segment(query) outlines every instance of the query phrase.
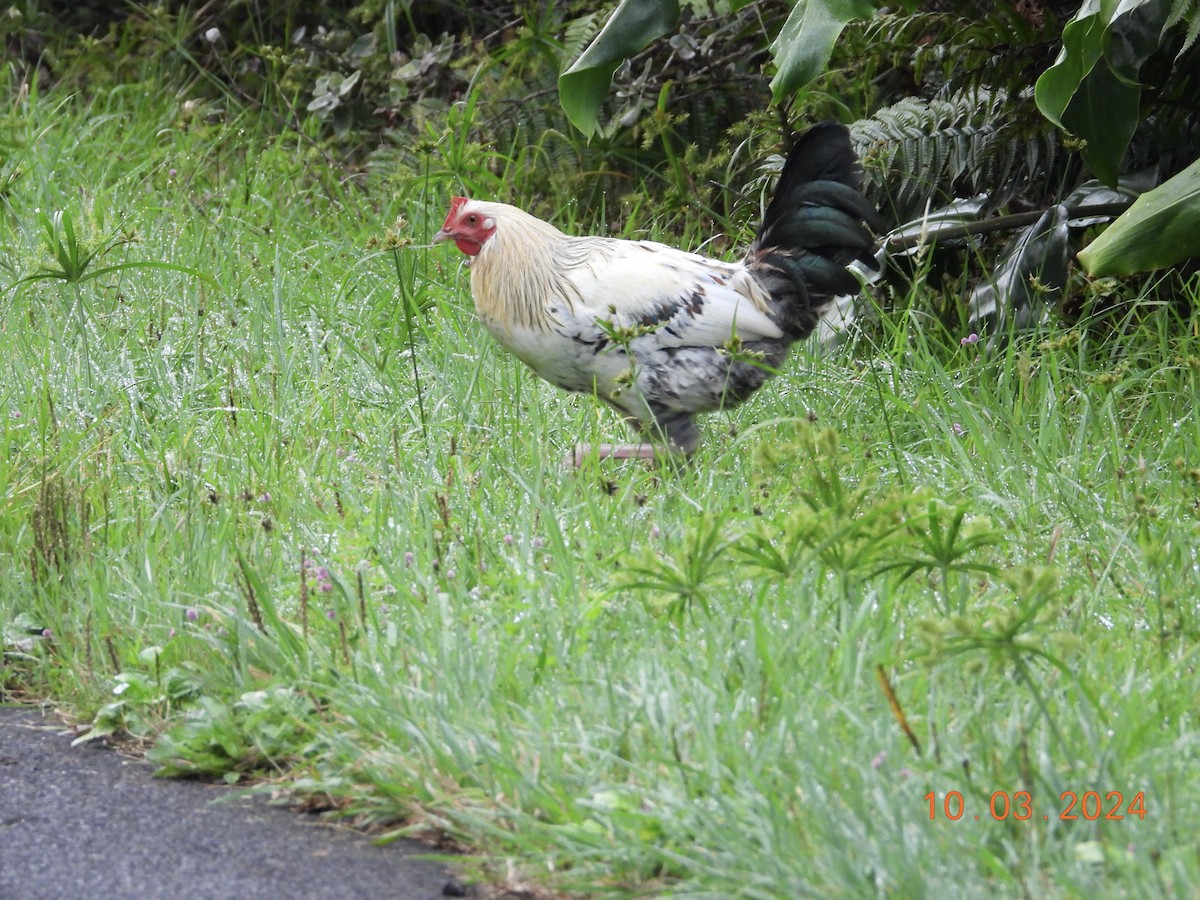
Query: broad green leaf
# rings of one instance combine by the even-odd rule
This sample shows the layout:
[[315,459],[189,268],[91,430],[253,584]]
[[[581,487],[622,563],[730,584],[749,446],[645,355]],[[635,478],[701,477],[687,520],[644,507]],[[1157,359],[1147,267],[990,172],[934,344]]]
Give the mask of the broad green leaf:
[[1063,32],[1063,44],[1056,62],[1036,81],[1035,98],[1040,110],[1051,122],[1085,140],[1082,156],[1103,183],[1115,186],[1123,157],[1139,121],[1141,92],[1138,76],[1143,63],[1157,49],[1169,12],[1169,0],[1086,0]]
[[1105,58],[1116,75],[1132,84],[1137,85],[1139,72],[1143,64],[1159,47],[1170,16],[1172,3],[1168,0],[1121,0],[1114,8],[1109,19],[1110,26],[1105,35],[1104,50]]
[[771,49],[777,66],[777,71],[771,82],[772,95],[777,102],[789,97],[801,90],[825,70],[839,35],[849,21],[868,18],[874,13],[875,5],[871,0],[798,0]]
[[1139,112],[1141,89],[1123,81],[1106,65],[1102,63],[1095,67],[1080,87],[1062,116],[1062,121],[1068,131],[1085,139],[1087,144],[1080,150],[1083,158],[1099,180],[1112,187],[1117,184],[1122,160],[1140,120]]
[[1079,87],[1101,57],[1104,24],[1100,17],[1098,0],[1088,0],[1080,8],[1075,18],[1065,26],[1062,38],[1063,43],[1055,63],[1038,78],[1035,87],[1035,100],[1043,115],[1061,128],[1066,129],[1062,117]]
[[1085,270],[1092,276],[1120,276],[1172,266],[1192,257],[1200,256],[1200,159],[1186,169],[1156,188],[1142,195],[1094,241],[1077,256]]
[[570,122],[589,138],[597,131],[600,110],[610,88],[612,76],[621,62],[639,52],[651,42],[672,30],[678,23],[680,12],[678,0],[623,0],[601,31],[580,56],[559,78],[559,93],[561,105]]

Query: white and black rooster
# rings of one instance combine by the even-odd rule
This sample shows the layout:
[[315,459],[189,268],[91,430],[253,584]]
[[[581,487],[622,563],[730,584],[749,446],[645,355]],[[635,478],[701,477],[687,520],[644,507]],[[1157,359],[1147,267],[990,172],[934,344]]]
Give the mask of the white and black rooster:
[[873,264],[874,238],[864,223],[875,223],[876,213],[859,192],[861,169],[844,125],[825,121],[798,135],[757,235],[740,263],[713,259],[655,242],[570,236],[514,206],[456,197],[436,240],[451,240],[470,258],[471,288],[478,316],[495,339],[545,379],[565,390],[595,394],[632,421],[642,440],[635,445],[577,445],[571,458],[577,466],[594,451],[602,458],[651,458],[658,452],[691,456],[700,442],[694,415],[732,406],[748,398],[783,362],[790,345],[813,331],[822,308],[835,296],[859,291],[858,279],[845,267],[855,258]]

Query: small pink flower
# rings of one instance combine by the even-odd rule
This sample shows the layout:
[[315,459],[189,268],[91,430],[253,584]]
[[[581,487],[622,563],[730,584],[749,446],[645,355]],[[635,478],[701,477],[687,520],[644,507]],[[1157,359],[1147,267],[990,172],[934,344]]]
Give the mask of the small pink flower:
[[328,609],[325,613],[325,617],[330,621],[335,620],[336,616],[336,612],[332,609]]
[[956,422],[951,425],[953,433],[957,436],[961,436],[965,433],[965,429],[960,425],[962,424]]
[[871,764],[872,768],[876,770],[880,769],[886,761],[886,751],[881,751],[872,759]]
[[503,537],[503,543],[507,546],[511,546],[514,542],[514,536],[510,533],[506,533]]
[[48,628],[44,628],[41,633],[42,637],[47,640],[52,640],[53,636],[52,630]]
[[979,337],[977,333],[972,333],[960,339],[960,345],[963,346],[973,345],[979,342]]
[[415,560],[415,556],[413,552],[409,551],[404,554],[404,564],[406,567],[410,567],[414,564]]
[[199,617],[199,613],[196,609],[192,608],[188,608],[185,612],[185,617],[188,621],[193,622],[197,621]]

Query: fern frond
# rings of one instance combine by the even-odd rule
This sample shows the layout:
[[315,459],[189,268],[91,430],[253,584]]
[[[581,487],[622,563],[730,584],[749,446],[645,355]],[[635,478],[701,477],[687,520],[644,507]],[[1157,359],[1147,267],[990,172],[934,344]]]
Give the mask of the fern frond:
[[1165,27],[1170,28],[1186,19],[1187,29],[1183,44],[1176,58],[1180,57],[1194,45],[1200,35],[1200,0],[1175,0],[1169,14]]
[[566,24],[563,36],[560,57],[564,68],[573,62],[591,42],[599,32],[605,18],[600,12],[595,11],[574,19]]
[[1060,151],[1057,135],[1046,129],[1025,127],[1022,107],[1028,105],[1028,97],[1011,98],[1005,94],[980,88],[932,100],[908,97],[851,126],[852,136],[865,166],[865,190],[887,217],[901,223],[921,214],[924,209],[942,207],[957,197],[987,194],[989,208],[999,208],[1055,171]]

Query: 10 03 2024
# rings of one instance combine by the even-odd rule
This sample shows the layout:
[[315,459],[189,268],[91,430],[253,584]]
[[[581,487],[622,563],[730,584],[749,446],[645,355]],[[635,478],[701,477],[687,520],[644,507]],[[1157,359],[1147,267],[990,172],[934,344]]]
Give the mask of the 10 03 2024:
[[1057,803],[1050,810],[1037,802],[1031,792],[1022,790],[1013,792],[1001,791],[992,792],[985,806],[980,799],[978,809],[971,809],[960,791],[952,790],[942,794],[932,791],[925,794],[930,820],[972,821],[1013,819],[1019,821],[1077,821],[1113,821],[1133,818],[1144,820],[1148,814],[1144,790],[1128,796],[1125,792],[1114,790],[1104,792],[1093,790],[1081,791],[1068,790],[1061,792]]

